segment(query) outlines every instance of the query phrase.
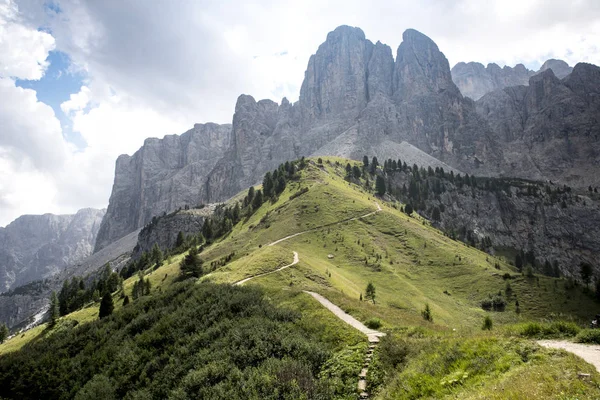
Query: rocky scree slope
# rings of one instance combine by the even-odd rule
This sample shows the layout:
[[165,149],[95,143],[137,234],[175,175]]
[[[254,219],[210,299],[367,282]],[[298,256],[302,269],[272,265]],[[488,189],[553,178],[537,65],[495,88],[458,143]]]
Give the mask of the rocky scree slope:
[[37,215],[23,215],[4,228],[0,228],[0,292],[37,280],[48,278],[57,274],[67,266],[85,258],[92,253],[98,232],[105,210],[87,209],[80,210],[74,215],[55,215],[51,214]]

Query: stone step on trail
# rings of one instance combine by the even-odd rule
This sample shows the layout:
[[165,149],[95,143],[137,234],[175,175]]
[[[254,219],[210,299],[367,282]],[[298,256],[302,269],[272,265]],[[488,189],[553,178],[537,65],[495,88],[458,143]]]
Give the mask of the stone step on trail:
[[359,321],[345,312],[340,308],[319,294],[304,290],[305,293],[309,294],[343,321],[355,328],[367,336],[369,344],[367,352],[364,360],[363,367],[360,373],[357,387],[360,394],[360,399],[368,399],[370,394],[366,391],[367,383],[366,379],[368,372],[368,368],[374,355],[374,350],[379,342],[379,338],[386,335],[385,333],[374,330],[367,327]]

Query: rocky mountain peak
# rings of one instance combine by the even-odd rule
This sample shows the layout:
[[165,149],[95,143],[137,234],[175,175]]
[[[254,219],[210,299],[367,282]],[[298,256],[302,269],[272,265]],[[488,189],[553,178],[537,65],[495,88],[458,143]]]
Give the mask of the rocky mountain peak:
[[573,68],[568,65],[565,61],[556,59],[550,59],[546,61],[541,67],[538,72],[542,72],[550,69],[554,72],[555,76],[561,79],[568,75],[572,72]]
[[368,92],[368,97],[369,101],[379,93],[383,94],[389,97],[392,97],[392,86],[394,66],[394,61],[391,48],[379,41],[377,41],[373,49],[371,57],[369,61],[367,70],[368,74],[367,82]]
[[365,39],[364,33],[361,29],[347,26],[340,26],[328,34],[325,42],[320,45],[316,53],[310,57],[304,81],[301,87],[299,102],[302,108],[304,119],[308,122],[331,115],[357,115],[368,101],[366,81],[367,75],[367,66],[374,46],[370,41]]
[[413,29],[408,29],[403,34],[403,40],[398,49],[397,54],[394,77],[394,99],[400,99],[425,94],[446,92],[453,95],[460,96],[460,92],[452,80],[448,61],[435,43],[427,36]]
[[600,106],[600,67],[587,63],[577,63],[571,72],[563,81],[567,87],[568,87],[580,96],[585,99],[587,103],[591,105],[594,104],[598,107]]

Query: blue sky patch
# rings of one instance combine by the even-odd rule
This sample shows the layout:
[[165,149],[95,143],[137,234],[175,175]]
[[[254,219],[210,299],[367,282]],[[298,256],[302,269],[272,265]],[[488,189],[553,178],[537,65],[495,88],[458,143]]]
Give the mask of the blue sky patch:
[[64,114],[60,107],[60,104],[70,99],[70,95],[79,92],[81,87],[84,83],[85,75],[70,70],[71,61],[68,55],[59,51],[51,51],[47,59],[50,64],[44,76],[39,80],[17,80],[16,85],[20,87],[36,90],[38,100],[52,107],[56,116],[59,120],[61,124],[65,138],[76,145],[80,148],[85,147],[85,143],[79,132],[73,132],[71,122],[67,115]]

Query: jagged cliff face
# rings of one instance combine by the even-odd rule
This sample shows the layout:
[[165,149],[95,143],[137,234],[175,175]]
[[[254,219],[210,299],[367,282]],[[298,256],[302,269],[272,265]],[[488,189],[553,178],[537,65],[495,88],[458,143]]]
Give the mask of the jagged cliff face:
[[197,124],[193,129],[181,135],[170,135],[160,139],[147,139],[143,147],[132,156],[121,155],[116,162],[115,179],[106,217],[102,222],[95,248],[96,252],[116,240],[148,223],[154,216],[170,212],[185,205],[198,205],[203,201],[202,192],[208,174],[230,145],[231,133],[231,125]]
[[98,232],[105,210],[83,209],[72,215],[27,215],[20,217],[4,228],[0,228],[0,292],[36,280],[47,278],[57,274],[65,267],[86,257],[92,253]]
[[550,69],[553,71],[556,76],[562,79],[572,72],[573,68],[563,61],[554,59],[548,59],[537,72],[528,69],[522,64],[518,64],[513,68],[506,66],[500,68],[496,63],[491,63],[484,67],[481,63],[475,62],[461,62],[455,65],[451,71],[453,80],[463,95],[476,100],[493,91],[500,90],[509,87],[523,85],[527,85],[530,77]]
[[[291,104],[285,98],[278,104],[270,100],[257,101],[247,94],[238,98],[231,126],[201,125],[183,135],[148,140],[135,155],[119,157],[109,208],[98,237],[96,249],[148,223],[152,217],[184,206],[223,201],[248,186],[260,182],[265,172],[286,161],[313,155],[334,155],[357,159],[365,155],[397,159],[426,159],[414,153],[423,152],[458,170],[483,176],[518,174],[529,178],[558,180],[574,175],[577,165],[586,165],[594,156],[580,154],[580,150],[568,153],[572,164],[562,163],[566,172],[545,168],[554,152],[546,145],[525,147],[516,139],[544,131],[564,110],[557,108],[550,114],[542,104],[555,96],[555,91],[521,86],[505,89],[497,100],[482,99],[477,103],[463,96],[454,82],[447,59],[430,38],[414,30],[405,31],[394,61],[391,48],[379,42],[372,44],[359,28],[342,26],[329,33],[326,40],[309,60],[298,102]],[[588,99],[586,104],[578,104],[577,113],[591,121],[597,114],[587,76],[582,76],[578,82],[579,97]],[[510,73],[516,77],[503,79],[503,85],[518,81],[529,74],[524,67],[518,66]],[[559,61],[545,63],[544,77],[551,70],[565,68]],[[584,184],[591,173],[585,173],[580,180],[569,181]],[[586,122],[585,126],[592,132],[594,128]],[[524,127],[527,120],[531,128]]]
[[531,78],[528,86],[515,87],[489,93],[477,102],[477,110],[488,122],[498,137],[502,138],[506,164],[504,175],[535,179],[549,179],[577,187],[600,186],[600,178],[597,173],[600,160],[600,67],[581,63],[576,65],[572,73],[560,81],[553,73],[553,70],[549,69]]

